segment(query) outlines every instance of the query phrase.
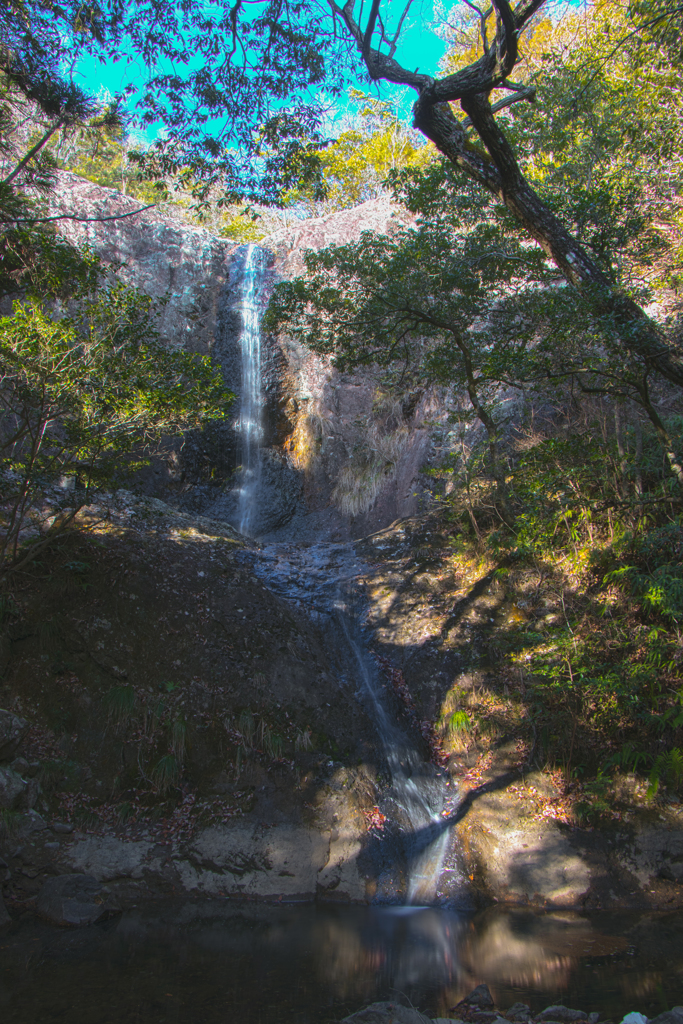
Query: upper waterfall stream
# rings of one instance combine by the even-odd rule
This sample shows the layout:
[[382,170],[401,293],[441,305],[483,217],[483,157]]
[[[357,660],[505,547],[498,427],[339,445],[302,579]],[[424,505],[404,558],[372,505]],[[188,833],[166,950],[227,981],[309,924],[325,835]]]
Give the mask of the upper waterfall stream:
[[262,251],[258,246],[251,244],[247,247],[241,285],[240,309],[242,321],[240,340],[242,362],[240,414],[237,426],[241,437],[241,468],[238,513],[238,527],[241,533],[249,536],[261,475],[261,461],[260,446],[262,437],[263,399],[261,384],[261,332],[260,327],[261,309],[260,305],[263,283],[263,266]]

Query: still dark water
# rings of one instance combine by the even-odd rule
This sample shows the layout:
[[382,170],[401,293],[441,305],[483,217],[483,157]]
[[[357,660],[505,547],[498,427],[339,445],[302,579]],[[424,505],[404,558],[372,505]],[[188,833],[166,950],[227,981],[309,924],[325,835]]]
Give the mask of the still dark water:
[[70,931],[51,928],[29,918],[0,937],[0,1021],[4,1024],[319,1024],[340,1018],[375,999],[394,998],[411,1003],[431,1016],[443,1015],[478,982],[486,981],[501,1009],[520,999],[538,1010],[555,1001],[589,1011],[598,1009],[618,1022],[631,1009],[651,1016],[683,1001],[683,914],[593,914],[489,910],[472,916],[440,909],[241,905],[225,901],[156,904],[129,911],[106,924]]

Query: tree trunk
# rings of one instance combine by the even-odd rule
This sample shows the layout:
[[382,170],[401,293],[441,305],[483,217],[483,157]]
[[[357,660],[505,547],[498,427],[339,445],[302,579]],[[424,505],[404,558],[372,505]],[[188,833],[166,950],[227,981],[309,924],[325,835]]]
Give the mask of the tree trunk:
[[624,440],[623,417],[623,410],[621,400],[616,399],[614,403],[614,420],[615,436],[619,460],[618,490],[622,499],[626,499],[628,492],[627,469],[627,455]]
[[683,491],[683,465],[672,438],[651,401],[646,384],[638,388],[640,403],[653,425],[665,453],[668,464],[680,487]]
[[637,497],[642,497],[643,491],[642,465],[643,451],[643,442],[642,427],[637,410],[634,419],[635,447],[635,476],[634,480],[635,486],[635,490]]
[[456,166],[463,170],[505,205],[524,229],[533,237],[571,285],[588,297],[597,316],[612,320],[627,350],[639,356],[648,366],[676,385],[683,387],[683,359],[666,344],[657,326],[631,298],[617,290],[527,182],[509,144],[497,123],[486,93],[461,98],[461,105],[486,148],[485,154],[469,143],[465,130],[447,103],[430,103],[422,95],[414,105],[414,125]]

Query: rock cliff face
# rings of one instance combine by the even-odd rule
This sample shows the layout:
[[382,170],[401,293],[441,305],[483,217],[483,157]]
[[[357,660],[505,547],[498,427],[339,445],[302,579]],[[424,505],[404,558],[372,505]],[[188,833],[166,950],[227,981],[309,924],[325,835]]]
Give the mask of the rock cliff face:
[[[423,422],[438,411],[434,395],[416,394],[405,409],[382,406],[372,374],[341,376],[323,359],[285,337],[262,337],[261,367],[264,403],[262,534],[286,528],[293,538],[316,532],[339,537],[367,533],[417,509],[420,492],[416,482],[431,442]],[[141,208],[136,200],[67,173],[62,173],[54,213],[88,219],[60,221],[60,230],[73,244],[90,246],[121,279],[160,300],[159,332],[166,344],[210,355],[221,364],[226,381],[238,397],[231,424],[169,442],[167,460],[154,466],[144,481],[148,492],[197,512],[235,518],[230,476],[239,463],[240,453],[235,423],[239,410],[241,359],[239,346],[241,289],[246,247],[216,237],[170,213]],[[372,200],[353,209],[296,224],[264,239],[266,278],[261,301],[265,308],[274,282],[302,273],[304,251],[358,239],[364,230],[390,232],[405,224],[409,216],[384,200]],[[384,455],[370,464],[365,455],[379,436]]]
[[[59,230],[73,245],[90,247],[121,280],[160,301],[158,328],[162,341],[170,347],[180,347],[212,357],[221,364],[227,383],[234,390],[238,384],[240,368],[236,342],[240,327],[239,311],[235,307],[235,275],[239,273],[239,258],[235,259],[237,247],[173,216],[149,208],[140,213],[139,201],[66,172],[60,172],[58,189],[53,200],[54,213],[68,218],[59,222]],[[183,442],[170,442],[166,463],[155,465],[145,484],[152,493],[169,497],[200,483],[213,470],[224,481],[233,470],[237,459],[234,431],[231,426],[206,432],[204,436],[190,435]],[[81,220],[67,219],[76,214]]]

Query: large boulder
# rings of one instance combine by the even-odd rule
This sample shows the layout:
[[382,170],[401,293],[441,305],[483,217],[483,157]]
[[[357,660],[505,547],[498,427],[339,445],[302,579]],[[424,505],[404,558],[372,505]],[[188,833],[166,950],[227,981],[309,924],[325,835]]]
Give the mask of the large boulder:
[[560,1024],[575,1024],[578,1022],[587,1021],[588,1017],[586,1013],[582,1011],[569,1008],[560,1004],[547,1007],[533,1019],[537,1022],[543,1022],[547,1021],[560,1022]]
[[28,788],[26,781],[10,767],[0,767],[0,808],[7,810],[12,810],[17,808],[20,804]]
[[683,1006],[677,1006],[665,1012],[650,1020],[649,1024],[683,1024]]
[[475,987],[472,991],[459,1005],[466,1003],[478,1007],[482,1010],[492,1010],[494,1006],[494,1002],[488,985],[482,983]]
[[159,858],[153,858],[154,843],[142,841],[125,841],[112,836],[94,837],[85,838],[74,844],[64,855],[66,861],[76,870],[87,873],[84,877],[93,877],[100,882],[106,882],[120,878],[140,879],[146,871],[156,872],[160,869]]
[[102,884],[90,875],[71,874],[48,879],[44,884],[37,898],[36,909],[39,915],[51,923],[63,926],[74,926],[78,927],[94,923],[114,912],[118,909],[103,891]]
[[201,891],[209,895],[227,894],[231,895],[276,897],[281,896],[312,898],[316,893],[318,874],[327,862],[329,853],[329,835],[293,823],[281,823],[265,829],[256,823],[241,822],[230,825],[209,827],[198,834],[187,852],[187,857],[175,863],[185,889]]
[[393,1002],[376,1002],[357,1012],[344,1018],[342,1024],[432,1024],[431,1020],[416,1010]]
[[29,727],[28,722],[8,710],[0,710],[0,761],[9,760],[13,758]]

